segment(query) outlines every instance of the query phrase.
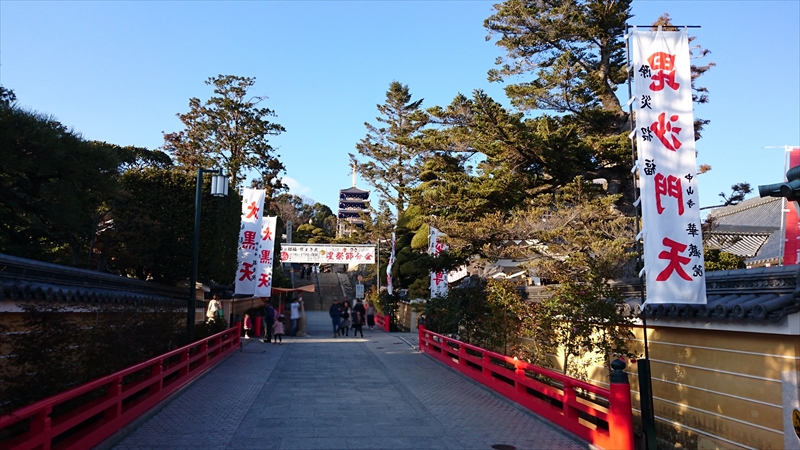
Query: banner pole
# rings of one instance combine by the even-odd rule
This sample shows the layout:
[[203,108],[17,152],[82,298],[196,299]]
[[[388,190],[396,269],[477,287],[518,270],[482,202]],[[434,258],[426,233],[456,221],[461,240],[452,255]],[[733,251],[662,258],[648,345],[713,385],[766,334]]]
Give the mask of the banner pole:
[[[645,359],[637,361],[639,382],[640,408],[645,439],[646,450],[656,450],[657,446],[653,405],[652,382],[650,370],[649,351],[646,314],[644,306],[645,300],[645,283],[644,278],[645,274],[639,275],[640,311],[640,318],[642,322],[642,327]],[[629,43],[631,26],[627,25],[625,41],[627,64],[627,83],[629,99],[633,99],[631,78],[634,71],[632,65],[631,51]],[[636,270],[639,271],[643,261],[643,249],[638,237],[640,233],[640,221],[639,206],[635,206],[635,223],[637,258]],[[641,193],[637,186],[637,171],[633,171],[632,178],[633,199],[637,199]],[[632,133],[630,139],[631,146],[632,164],[637,165],[635,138],[637,133]],[[632,102],[629,102],[629,124],[631,131],[635,130]]]

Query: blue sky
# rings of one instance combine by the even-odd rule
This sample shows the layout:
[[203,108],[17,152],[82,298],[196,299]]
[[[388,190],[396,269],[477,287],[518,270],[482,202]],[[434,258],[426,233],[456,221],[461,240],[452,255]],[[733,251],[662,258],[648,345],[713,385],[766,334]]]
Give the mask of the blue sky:
[[[1,1],[0,6],[0,84],[15,91],[22,106],[52,115],[87,138],[157,149],[163,142],[162,133],[182,129],[175,114],[187,112],[189,97],[208,98],[212,91],[203,83],[208,77],[224,74],[257,77],[254,93],[269,96],[265,106],[275,110],[288,132],[272,139],[287,169],[286,180],[294,191],[336,209],[338,189],[351,186],[348,152],[355,152],[355,145],[365,134],[364,121],[375,123],[376,104],[382,103],[391,80],[408,84],[415,98],[425,98],[423,106],[447,105],[456,94],[482,89],[505,104],[501,85],[487,83],[486,74],[503,50],[486,40],[482,21],[492,13],[492,1],[392,1],[102,2]],[[676,24],[702,26],[692,32],[717,65],[699,81],[710,90],[711,104],[697,106],[694,115],[712,120],[698,144],[698,163],[710,164],[714,169],[699,179],[701,206],[715,204],[732,183],[747,181],[754,186],[782,180],[784,149],[765,146],[800,145],[800,0],[779,1],[634,1],[632,25],[651,24],[661,13],[668,12]]]

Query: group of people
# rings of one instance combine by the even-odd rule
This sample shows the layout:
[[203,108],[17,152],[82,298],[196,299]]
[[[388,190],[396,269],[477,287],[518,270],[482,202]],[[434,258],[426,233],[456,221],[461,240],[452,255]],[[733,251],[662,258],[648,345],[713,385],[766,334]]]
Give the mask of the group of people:
[[[264,298],[265,304],[264,315],[260,317],[262,326],[264,330],[264,338],[262,342],[270,342],[278,344],[282,344],[282,338],[285,333],[285,316],[277,312],[269,301]],[[297,296],[290,305],[290,318],[291,322],[290,335],[295,337],[298,329],[299,320],[302,316],[301,309],[302,296]],[[251,339],[254,327],[253,318],[250,313],[245,313],[244,317],[243,326],[245,333],[244,339]]]
[[370,330],[374,329],[375,308],[371,301],[365,307],[361,299],[357,299],[356,303],[351,307],[349,301],[345,301],[340,304],[335,298],[328,312],[332,321],[334,338],[341,336],[348,336],[351,329],[355,338],[358,334],[363,337],[363,327],[366,323]]
[[311,266],[306,266],[304,265],[300,267],[300,278],[302,279],[306,278],[311,279],[311,274],[313,271],[313,267]]

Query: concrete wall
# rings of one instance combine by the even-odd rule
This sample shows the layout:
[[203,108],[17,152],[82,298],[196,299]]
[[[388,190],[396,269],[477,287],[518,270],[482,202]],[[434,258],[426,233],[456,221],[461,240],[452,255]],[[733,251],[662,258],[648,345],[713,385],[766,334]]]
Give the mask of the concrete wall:
[[[689,448],[748,448],[767,449],[789,448],[800,449],[800,442],[791,423],[792,411],[798,407],[798,379],[800,343],[797,336],[676,328],[648,328],[648,332],[655,414],[658,425],[658,438],[677,443]],[[639,414],[639,388],[637,366],[631,363],[626,370],[630,376],[635,413]],[[599,385],[608,386],[608,369],[594,365],[589,372],[590,381]],[[635,330],[636,340],[632,348],[643,354],[643,336],[641,327]]]

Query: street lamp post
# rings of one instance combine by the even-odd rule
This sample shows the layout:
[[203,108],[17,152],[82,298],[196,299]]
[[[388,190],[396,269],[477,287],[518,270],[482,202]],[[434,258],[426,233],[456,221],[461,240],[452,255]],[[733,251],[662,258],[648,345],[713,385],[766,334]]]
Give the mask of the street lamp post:
[[194,230],[192,245],[192,257],[191,270],[189,284],[189,296],[187,310],[187,335],[190,342],[194,340],[196,305],[196,280],[197,272],[201,209],[203,177],[203,173],[216,173],[212,178],[211,191],[211,195],[217,197],[223,197],[228,195],[228,177],[223,174],[223,169],[207,169],[199,168],[197,176],[196,187]]

